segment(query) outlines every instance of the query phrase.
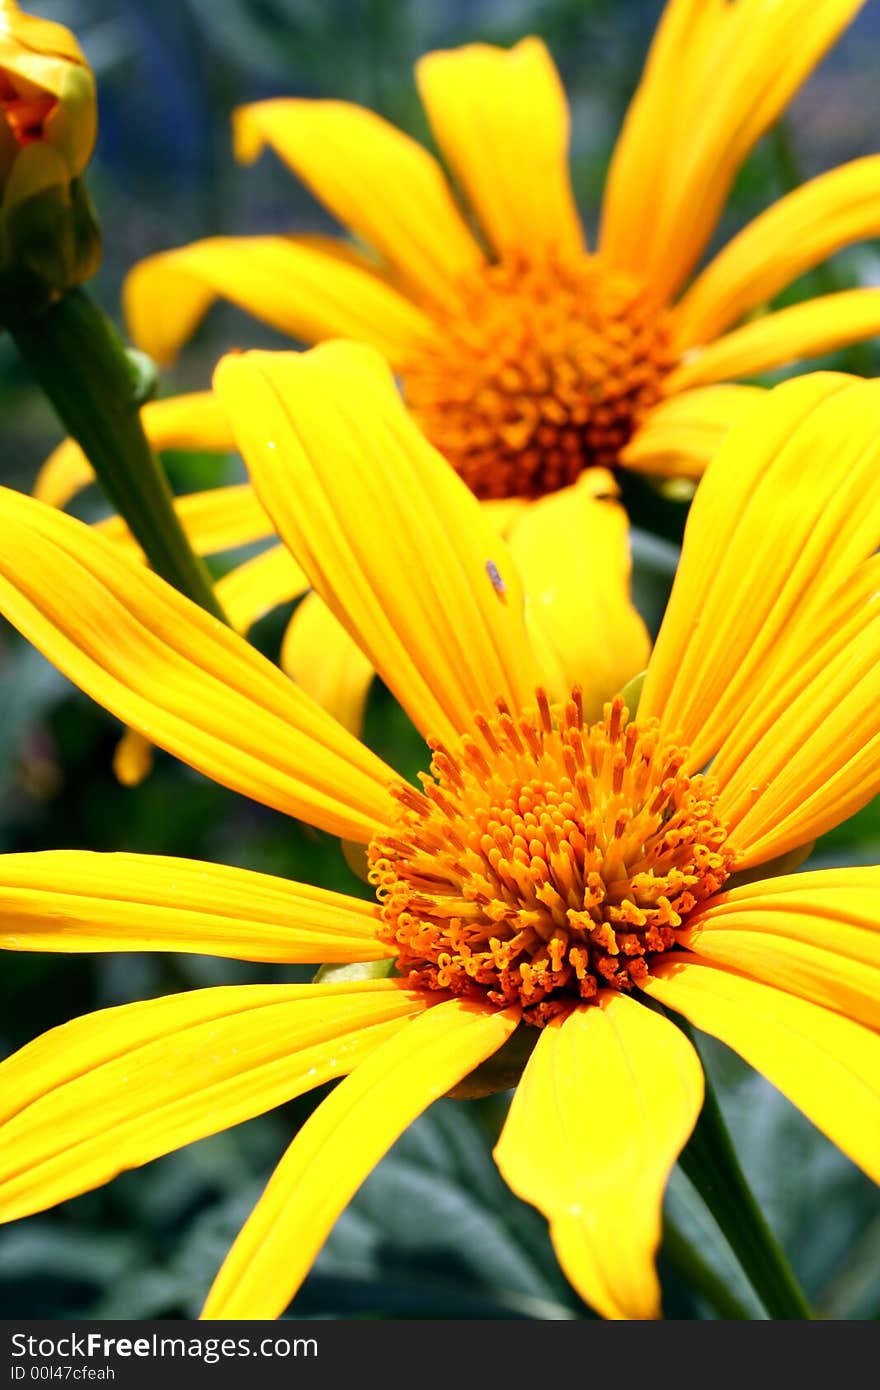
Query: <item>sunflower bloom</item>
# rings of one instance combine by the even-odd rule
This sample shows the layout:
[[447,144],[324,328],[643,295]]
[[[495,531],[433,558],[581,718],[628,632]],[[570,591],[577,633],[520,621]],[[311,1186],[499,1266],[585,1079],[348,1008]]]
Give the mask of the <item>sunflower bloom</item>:
[[420,788],[407,784],[243,641],[78,522],[15,492],[0,495],[8,538],[0,557],[0,608],[53,662],[121,719],[224,784],[366,847],[375,904],[225,867],[129,855],[21,854],[0,860],[0,928],[10,949],[183,949],[265,960],[395,961],[397,974],[353,983],[207,989],[95,1013],[47,1034],[4,1062],[0,1211],[8,1219],[42,1209],[144,1161],[339,1076],[342,1080],[296,1135],[217,1276],[203,1317],[270,1317],[283,1312],[349,1197],[409,1122],[517,1035],[535,1041],[494,1156],[511,1188],[546,1214],[561,1265],[582,1296],[606,1318],[648,1319],[660,1315],[655,1259],[664,1182],[696,1120],[704,1094],[699,1060],[686,1036],[655,1005],[667,1006],[739,1051],[866,1171],[880,1178],[879,868],[773,876],[773,864],[857,810],[880,786],[878,564],[880,521],[880,386],[826,373],[775,389],[737,424],[702,482],[690,514],[680,570],[636,710],[616,695],[598,719],[587,718],[578,687],[559,692],[530,641],[515,564],[474,498],[407,416],[382,360],[365,346],[330,344],[302,356],[251,353],[222,362],[216,383],[260,499],[311,583],[427,737],[433,758]]
[[272,99],[236,111],[235,153],[248,163],[270,146],[366,251],[316,236],[216,237],[151,257],[132,271],[125,292],[132,337],[160,361],[170,361],[218,295],[305,343],[340,335],[378,346],[398,373],[407,400],[429,438],[480,498],[537,497],[566,486],[589,467],[628,467],[652,474],[698,477],[729,425],[754,394],[736,381],[880,332],[880,291],[871,288],[824,296],[747,322],[749,314],[842,246],[880,233],[879,157],[861,158],[803,185],[742,230],[691,280],[722,213],[732,182],[755,143],[777,118],[864,0],[669,0],[612,157],[595,250],[589,250],[571,189],[568,165],[569,111],[559,76],[542,41],[529,37],[509,50],[479,44],[426,54],[416,66],[417,83],[434,138],[464,203],[460,207],[442,167],[427,150],[369,110],[334,100]]

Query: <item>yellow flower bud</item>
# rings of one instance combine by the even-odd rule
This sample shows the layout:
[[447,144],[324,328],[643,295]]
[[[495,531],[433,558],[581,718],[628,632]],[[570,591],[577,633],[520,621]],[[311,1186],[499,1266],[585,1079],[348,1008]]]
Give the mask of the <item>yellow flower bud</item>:
[[0,267],[0,315],[35,311],[94,273],[100,256],[99,234],[92,209],[80,178],[94,148],[97,126],[95,80],[74,36],[62,25],[21,12],[15,0],[0,0]]

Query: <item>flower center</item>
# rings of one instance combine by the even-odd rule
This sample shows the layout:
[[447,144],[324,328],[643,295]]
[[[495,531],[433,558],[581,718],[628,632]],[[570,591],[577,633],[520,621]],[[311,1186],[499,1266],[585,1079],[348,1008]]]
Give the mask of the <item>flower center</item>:
[[715,789],[705,776],[683,774],[687,750],[659,740],[655,721],[630,724],[621,696],[605,707],[605,719],[587,727],[578,689],[563,708],[551,708],[543,691],[537,691],[537,706],[515,718],[502,701],[494,718],[476,717],[476,736],[464,736],[453,749],[434,742],[431,775],[422,775],[423,792],[404,784],[393,789],[400,808],[394,825],[369,845],[370,877],[381,905],[381,938],[398,946],[398,967],[418,987],[487,998],[500,1005],[521,1001],[527,1021],[541,1026],[575,1000],[591,1000],[601,986],[627,990],[647,976],[649,957],[676,947],[676,930],[698,903],[719,889],[730,873],[733,855],[725,847],[727,831],[714,812]]
[[465,278],[453,303],[435,310],[439,333],[426,348],[401,367],[407,400],[428,437],[480,498],[537,497],[572,483],[586,467],[615,467],[620,453],[645,414],[660,399],[662,380],[674,363],[667,314],[652,303],[644,288],[628,276],[604,271],[598,258],[585,255],[576,259],[530,260],[510,256]]
[[0,112],[17,144],[23,146],[44,137],[44,124],[58,103],[57,99],[23,79],[15,79],[5,71],[0,70]]

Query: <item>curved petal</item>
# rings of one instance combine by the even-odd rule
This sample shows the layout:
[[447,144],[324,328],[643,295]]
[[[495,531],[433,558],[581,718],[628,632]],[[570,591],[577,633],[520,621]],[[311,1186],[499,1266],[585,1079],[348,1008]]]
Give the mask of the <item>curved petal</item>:
[[107,1182],[121,1172],[256,1115],[351,1070],[426,1007],[426,995],[403,989],[399,982],[384,980],[355,984],[235,986],[197,990],[108,1009],[76,1019],[46,1033],[0,1064],[0,1220],[11,1220],[48,1207]]
[[386,789],[394,774],[244,641],[147,570],[127,563],[110,543],[76,520],[8,489],[0,489],[0,513],[6,538],[0,552],[0,609],[59,669],[124,722],[222,784],[346,838],[368,841],[394,806]]
[[48,851],[0,856],[0,948],[12,950],[70,951],[164,950],[216,955],[244,960],[301,963],[344,962],[386,958],[393,953],[376,938],[376,909],[374,903],[267,875],[223,865],[152,855],[74,851]]
[[375,673],[368,659],[317,593],[310,593],[299,604],[285,632],[280,655],[280,665],[312,699],[355,735],[361,733],[366,702]]
[[[482,265],[484,257],[456,205],[439,164],[427,150],[372,111],[349,103],[329,100],[273,99],[240,108],[234,115],[235,155],[244,162],[253,162],[268,143],[340,221],[378,251],[399,279],[419,298],[445,300],[458,277]],[[375,339],[359,334],[367,342]]]
[[[232,452],[235,446],[227,418],[211,391],[186,394],[148,402],[141,409],[141,421],[148,439],[156,450],[177,449],[224,453]],[[39,472],[33,491],[34,496],[48,504],[61,508],[79,491],[94,480],[93,470],[78,444],[73,439],[67,439],[53,451]]]
[[880,700],[880,556],[874,556],[856,571],[835,597],[783,641],[776,653],[773,687],[758,695],[719,750],[712,771],[721,788],[716,810],[730,828],[729,841],[740,868],[768,861],[814,839],[859,810],[880,790],[880,732],[876,716]]
[[660,1289],[653,1263],[661,1233],[661,1206],[666,1180],[696,1121],[703,1099],[703,1074],[696,1052],[682,1032],[666,1019],[620,993],[600,991],[597,1005],[582,1007],[543,1029],[515,1094],[494,1158],[513,1192],[537,1206],[548,1218],[554,1247],[566,1275],[584,1299],[605,1318],[634,1320],[660,1317]]
[[651,645],[644,623],[631,603],[629,533],[626,512],[612,499],[596,500],[587,481],[551,494],[532,505],[513,531],[508,544],[525,589],[527,619],[540,627],[556,653],[566,681],[563,691],[553,692],[557,699],[567,699],[575,683],[582,686],[587,719],[600,718],[603,705],[646,665]]
[[790,1099],[825,1134],[876,1181],[880,1181],[880,1035],[845,1017],[769,984],[757,982],[720,967],[691,959],[658,965],[642,987],[652,997],[683,1015],[695,1026],[728,1044]]
[[[387,367],[373,350],[360,345],[336,342],[302,355],[254,352],[222,359],[214,382],[229,412],[257,492],[280,533],[318,592],[360,646],[422,732],[442,739],[471,727],[473,711],[492,709],[500,696],[519,708],[533,699],[538,677],[526,639],[522,594],[504,543],[486,520],[476,499],[419,431],[401,401]],[[502,576],[503,592],[497,590],[487,564]]]
[[288,1149],[226,1259],[212,1287],[201,1316],[206,1319],[271,1318],[282,1313],[302,1281],[340,1213],[371,1170],[413,1119],[502,1046],[518,1024],[519,1010],[491,1011],[461,1000],[447,1000],[432,1007],[373,1054],[313,1112]]
[[574,201],[568,167],[569,111],[565,93],[549,51],[541,40],[530,36],[508,50],[481,44],[430,53],[419,60],[416,71],[419,90],[441,153],[464,191],[491,246],[498,254],[514,250],[527,255],[582,253],[585,248],[583,232]]
[[872,1028],[880,1029],[880,867],[815,871],[750,883],[714,897],[708,906],[690,917],[680,941],[696,955],[803,997]]
[[96,480],[91,465],[76,442],[68,438],[55,448],[40,468],[33,486],[33,495],[48,505],[62,508],[81,491]]
[[783,0],[670,0],[612,161],[603,211],[600,251],[612,264],[647,278],[661,296],[669,298],[681,286],[711,237],[737,171],[758,139],[777,119],[820,59],[862,6],[865,0]]
[[131,270],[124,286],[124,311],[132,339],[160,363],[170,363],[217,298],[224,298],[279,331],[306,343],[329,337],[346,336],[375,344],[394,364],[403,359],[431,332],[431,323],[419,309],[379,277],[356,264],[325,252],[306,239],[278,236],[216,237],[146,258]]
[[[174,506],[186,535],[197,554],[210,555],[241,546],[274,534],[272,522],[249,483],[218,487],[174,498]],[[132,559],[143,560],[143,553],[120,515],[113,515],[93,525],[93,529],[112,541]]]
[[767,314],[716,340],[703,349],[694,349],[666,380],[666,390],[679,391],[736,377],[755,375],[771,368],[821,355],[880,334],[880,289],[862,288],[822,296]]
[[620,461],[626,467],[648,475],[700,478],[732,426],[749,406],[756,404],[765,393],[760,387],[726,384],[685,391],[663,401],[651,411],[633,438],[621,452]]
[[215,583],[215,594],[232,627],[238,632],[247,633],[254,623],[278,606],[299,597],[308,587],[308,580],[303,571],[283,545],[275,545],[239,565]]
[[805,614],[824,603],[876,548],[880,527],[880,385],[833,374],[816,374],[796,379],[773,390],[736,423],[707,471],[690,510],[680,565],[643,688],[638,715],[660,717],[664,730],[692,746],[691,767],[702,766],[724,741],[751,703],[774,692],[779,643],[790,633],[806,634]]
[[675,339],[683,348],[710,342],[756,307],[769,302],[778,292],[841,248],[860,240],[880,236],[880,154],[854,160],[795,189],[754,220],[722,249],[696,279],[675,310]]

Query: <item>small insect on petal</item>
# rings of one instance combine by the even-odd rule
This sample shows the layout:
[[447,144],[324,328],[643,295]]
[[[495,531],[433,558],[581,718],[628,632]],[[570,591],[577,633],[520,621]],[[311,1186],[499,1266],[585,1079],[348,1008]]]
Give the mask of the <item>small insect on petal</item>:
[[507,587],[495,563],[491,560],[487,560],[485,563],[486,572],[496,593],[503,602],[506,602]]

